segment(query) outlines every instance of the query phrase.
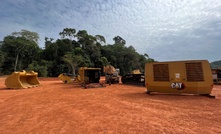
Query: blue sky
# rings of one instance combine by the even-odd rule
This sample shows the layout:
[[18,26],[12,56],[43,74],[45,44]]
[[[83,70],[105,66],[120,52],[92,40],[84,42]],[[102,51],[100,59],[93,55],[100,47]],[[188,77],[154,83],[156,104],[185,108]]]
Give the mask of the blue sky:
[[13,32],[25,29],[30,31],[37,32],[40,36],[39,46],[44,48],[44,37],[47,37],[56,39],[60,38],[59,33],[65,28],[74,28],[77,30],[87,30],[90,35],[103,35],[106,39],[108,44],[112,44],[113,42],[112,38],[118,35],[126,40],[128,46],[132,45],[138,53],[142,54],[146,53],[152,58],[158,61],[185,60],[194,59],[204,59],[211,61],[221,60],[221,0],[1,0],[0,5],[0,40]]

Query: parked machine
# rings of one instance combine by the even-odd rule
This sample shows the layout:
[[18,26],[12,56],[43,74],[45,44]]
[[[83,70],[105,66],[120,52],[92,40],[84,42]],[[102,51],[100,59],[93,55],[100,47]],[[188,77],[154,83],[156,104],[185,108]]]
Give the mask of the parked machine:
[[66,73],[62,73],[57,77],[60,79],[65,83],[69,84],[70,83],[71,83],[76,79],[75,76],[74,76],[71,74]]
[[120,79],[119,72],[120,74],[120,69],[116,68],[112,67],[114,66],[108,65],[109,66],[104,66],[103,69],[104,74],[105,72],[105,81],[107,84],[110,78],[110,82],[113,83],[119,83]]
[[124,83],[134,84],[145,85],[145,78],[144,73],[141,73],[139,69],[135,69],[137,70],[134,70],[130,73],[123,75],[121,78],[122,83],[123,83],[126,84]]
[[79,77],[78,75],[77,80],[82,84],[98,83],[99,83],[100,79],[100,73],[101,69],[99,68],[93,68],[81,67],[78,72],[79,72]]
[[41,85],[39,81],[37,75],[38,77],[38,73],[33,71],[27,72],[24,70],[19,72],[14,72],[6,78],[5,83],[6,87],[9,88],[17,89],[22,88],[29,88],[36,87]]
[[80,83],[83,87],[87,88],[94,87],[104,87],[105,85],[104,83],[100,83],[100,73],[101,69],[99,68],[95,68],[81,67],[78,71],[78,75],[76,76],[66,75],[68,74],[63,73],[58,76],[64,83],[71,83],[76,82]]
[[145,68],[145,84],[147,89],[147,93],[155,92],[166,93],[191,94],[206,95],[210,95],[213,87],[213,80],[209,62],[206,60],[191,60],[187,61],[180,61],[166,62],[162,62],[146,63]]
[[221,84],[221,68],[217,68],[215,69],[210,69],[212,70],[213,82],[215,84]]

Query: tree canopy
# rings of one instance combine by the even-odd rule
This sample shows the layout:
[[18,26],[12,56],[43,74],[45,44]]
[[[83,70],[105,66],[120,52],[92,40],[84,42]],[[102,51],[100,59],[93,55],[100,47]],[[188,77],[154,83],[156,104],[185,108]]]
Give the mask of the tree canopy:
[[65,28],[58,34],[62,37],[60,39],[56,39],[45,37],[45,45],[43,49],[38,46],[38,41],[39,37],[38,33],[22,29],[20,32],[13,32],[12,34],[5,37],[0,46],[0,68],[1,74],[9,74],[14,71],[21,70],[33,70],[38,72],[40,76],[57,77],[61,73],[71,73],[75,75],[80,67],[90,67],[103,68],[103,66],[110,65],[120,69],[120,74],[125,74],[131,72],[132,70],[139,69],[144,73],[144,67],[146,62],[152,62],[155,60],[150,58],[147,54],[142,55],[137,52],[136,51],[133,46],[127,46],[126,41],[122,37],[118,36],[113,38],[114,44],[106,44],[106,40],[104,36],[100,35],[91,35],[85,30],[81,30],[77,31],[73,28]]
[[13,32],[12,34],[5,37],[3,43],[1,47],[1,51],[5,53],[5,61],[2,66],[3,66],[3,71],[12,71],[12,70],[16,71],[27,67],[29,63],[32,63],[33,61],[36,57],[35,57],[39,48],[37,43],[39,37],[37,33],[28,31],[26,30],[22,30],[19,32]]

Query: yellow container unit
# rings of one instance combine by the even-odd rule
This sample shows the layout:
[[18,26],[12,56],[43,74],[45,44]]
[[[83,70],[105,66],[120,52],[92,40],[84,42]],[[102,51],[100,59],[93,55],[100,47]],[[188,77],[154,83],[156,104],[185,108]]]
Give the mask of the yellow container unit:
[[213,87],[213,80],[209,62],[206,60],[188,60],[186,61],[178,61],[164,62],[160,62],[146,63],[145,68],[145,84],[147,89],[147,93],[155,92],[164,93],[170,93],[187,94],[208,95],[210,95]]
[[80,83],[84,84],[95,83],[99,83],[100,79],[100,73],[101,69],[99,68],[95,68],[81,67],[78,72],[80,77],[78,77],[78,78],[80,82]]
[[5,83],[6,87],[9,88],[16,88],[14,89],[21,88],[30,88],[40,86],[40,83],[37,76],[38,76],[38,73],[33,71],[27,72],[23,70],[24,71],[18,72],[14,72],[6,78]]

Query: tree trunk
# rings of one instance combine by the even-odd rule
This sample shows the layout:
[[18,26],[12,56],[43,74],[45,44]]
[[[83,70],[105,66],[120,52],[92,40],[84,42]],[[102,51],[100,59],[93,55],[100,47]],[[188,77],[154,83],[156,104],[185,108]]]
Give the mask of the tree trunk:
[[17,53],[15,63],[14,70],[15,72],[17,68],[18,56],[19,58],[19,53]]

